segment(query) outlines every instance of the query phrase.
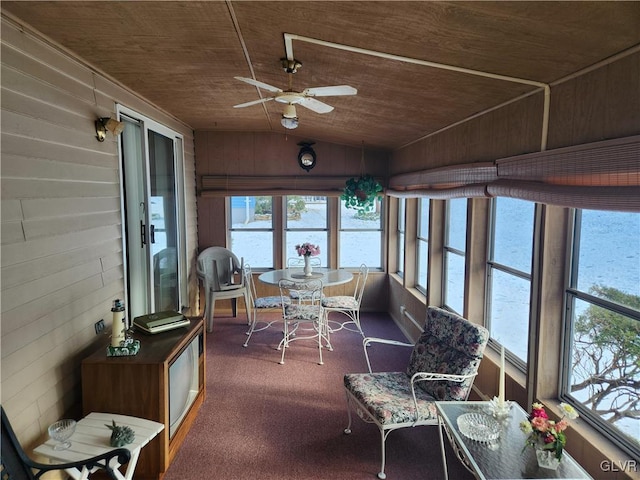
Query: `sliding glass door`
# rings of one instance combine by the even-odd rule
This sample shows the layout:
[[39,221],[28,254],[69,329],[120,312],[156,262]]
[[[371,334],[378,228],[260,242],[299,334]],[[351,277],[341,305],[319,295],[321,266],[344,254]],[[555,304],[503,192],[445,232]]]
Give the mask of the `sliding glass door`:
[[122,136],[122,168],[125,268],[125,280],[129,318],[165,310],[182,311],[181,297],[186,287],[184,263],[185,254],[184,237],[184,200],[182,193],[182,140],[180,136],[167,128],[126,109],[120,108],[120,120],[126,124]]

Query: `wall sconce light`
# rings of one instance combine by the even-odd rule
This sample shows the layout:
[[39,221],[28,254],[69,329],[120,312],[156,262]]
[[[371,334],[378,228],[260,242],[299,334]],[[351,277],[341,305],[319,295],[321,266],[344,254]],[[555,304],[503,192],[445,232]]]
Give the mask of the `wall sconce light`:
[[298,154],[298,163],[300,167],[308,172],[315,167],[316,163],[316,154],[312,147],[315,142],[301,142],[297,144],[302,147]]
[[107,131],[112,133],[115,137],[123,131],[125,126],[124,122],[118,121],[112,118],[108,117],[102,117],[95,121],[95,125],[97,138],[99,142],[103,142],[105,140]]
[[293,129],[297,128],[299,123],[295,107],[293,104],[286,104],[281,118],[281,122],[282,126],[288,129]]

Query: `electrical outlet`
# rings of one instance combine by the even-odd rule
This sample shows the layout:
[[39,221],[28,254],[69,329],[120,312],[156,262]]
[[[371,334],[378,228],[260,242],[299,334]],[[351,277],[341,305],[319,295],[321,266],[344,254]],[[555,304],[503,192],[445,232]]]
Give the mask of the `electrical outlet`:
[[96,334],[97,335],[103,332],[105,328],[104,320],[102,319],[99,320],[99,321],[95,323],[94,327]]

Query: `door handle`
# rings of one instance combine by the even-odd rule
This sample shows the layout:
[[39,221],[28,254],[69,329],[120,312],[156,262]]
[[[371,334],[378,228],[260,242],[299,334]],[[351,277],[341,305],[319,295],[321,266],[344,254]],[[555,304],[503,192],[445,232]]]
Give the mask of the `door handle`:
[[140,226],[141,244],[141,248],[145,248],[144,247],[146,243],[146,226],[140,220]]
[[150,242],[151,244],[155,244],[155,227],[152,223],[150,226]]

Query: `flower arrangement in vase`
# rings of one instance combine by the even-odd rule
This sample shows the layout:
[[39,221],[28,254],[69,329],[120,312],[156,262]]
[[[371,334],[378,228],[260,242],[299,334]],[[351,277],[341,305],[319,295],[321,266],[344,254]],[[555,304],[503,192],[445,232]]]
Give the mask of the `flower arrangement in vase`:
[[320,249],[318,245],[314,245],[309,242],[297,245],[296,244],[295,248],[299,256],[316,256],[320,254]]
[[560,406],[564,414],[561,420],[558,421],[550,420],[542,404],[538,403],[533,403],[531,412],[527,420],[520,423],[520,428],[527,436],[525,447],[529,446],[535,449],[538,463],[541,467],[554,469],[558,467],[567,440],[564,432],[569,424],[567,419],[574,419],[578,417],[578,414],[572,406],[561,402]]
[[320,254],[320,249],[318,245],[314,245],[307,242],[302,244],[294,246],[299,256],[304,256],[304,269],[303,269],[305,276],[310,277],[312,276],[312,268],[309,260],[311,256],[316,256]]

